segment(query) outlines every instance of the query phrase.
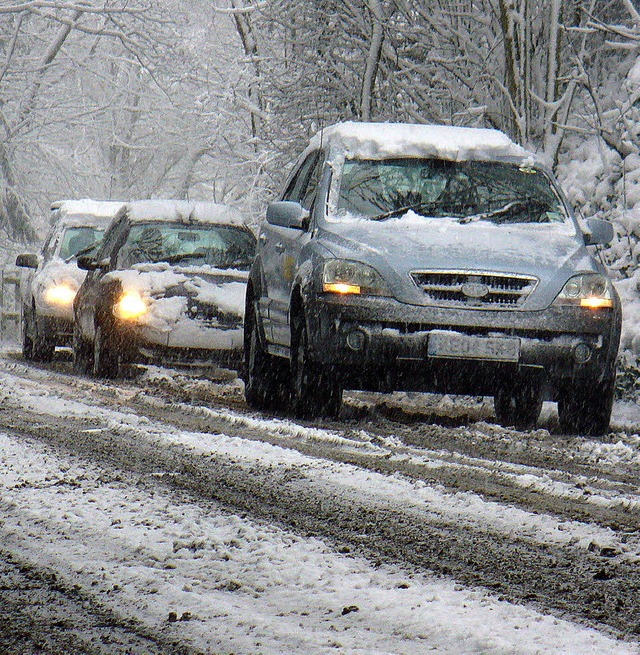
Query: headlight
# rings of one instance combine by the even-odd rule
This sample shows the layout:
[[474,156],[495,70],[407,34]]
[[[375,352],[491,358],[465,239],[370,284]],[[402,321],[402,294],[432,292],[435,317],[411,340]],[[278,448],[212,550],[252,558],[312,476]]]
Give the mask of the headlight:
[[66,283],[61,283],[47,288],[44,293],[44,300],[47,304],[61,306],[69,306],[72,304],[76,294],[76,290]]
[[567,305],[575,305],[593,309],[602,308],[609,308],[613,306],[611,282],[605,276],[598,274],[582,274],[572,277],[567,281],[555,302],[556,304]]
[[147,306],[139,292],[134,290],[124,292],[118,301],[114,306],[113,311],[114,315],[119,319],[128,320],[134,319],[139,317],[147,312]]
[[323,273],[323,292],[346,294],[379,295],[391,295],[380,274],[373,268],[363,263],[347,260],[336,259],[325,262]]

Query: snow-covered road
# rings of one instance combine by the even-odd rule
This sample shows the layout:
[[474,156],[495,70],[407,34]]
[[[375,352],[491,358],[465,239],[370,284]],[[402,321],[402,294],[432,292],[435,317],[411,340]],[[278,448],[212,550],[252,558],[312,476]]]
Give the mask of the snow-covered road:
[[[633,407],[617,405],[612,437],[603,441],[571,439],[553,433],[553,417],[547,416],[548,427],[525,435],[494,426],[485,402],[469,400],[459,421],[453,421],[462,406],[448,399],[351,397],[343,423],[305,425],[250,413],[242,406],[239,383],[221,384],[151,369],[139,379],[109,385],[66,374],[64,364],[42,369],[25,366],[8,350],[0,361],[0,540],[2,550],[33,570],[52,571],[70,588],[162,644],[179,644],[191,653],[282,654],[286,653],[449,654],[637,654],[640,625],[630,621],[639,608],[640,517],[640,413]],[[381,402],[413,419],[392,423],[370,407]],[[415,421],[420,414],[437,416],[434,424]],[[485,552],[463,552],[475,546]]]

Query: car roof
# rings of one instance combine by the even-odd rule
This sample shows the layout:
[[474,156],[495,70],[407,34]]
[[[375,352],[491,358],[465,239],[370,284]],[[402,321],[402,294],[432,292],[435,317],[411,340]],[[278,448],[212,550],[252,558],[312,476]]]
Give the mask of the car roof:
[[104,228],[109,224],[113,217],[112,215],[97,215],[89,213],[72,213],[66,214],[59,218],[55,225],[65,227],[89,227]]
[[312,138],[306,152],[322,148],[329,149],[329,158],[384,159],[399,157],[434,158],[455,161],[510,161],[514,163],[535,163],[534,155],[515,143],[503,132],[493,129],[418,124],[345,122],[324,128]]
[[180,220],[186,224],[191,223],[201,223],[246,226],[247,222],[238,209],[229,205],[211,202],[162,199],[152,199],[127,202],[125,210],[130,222],[171,221]]

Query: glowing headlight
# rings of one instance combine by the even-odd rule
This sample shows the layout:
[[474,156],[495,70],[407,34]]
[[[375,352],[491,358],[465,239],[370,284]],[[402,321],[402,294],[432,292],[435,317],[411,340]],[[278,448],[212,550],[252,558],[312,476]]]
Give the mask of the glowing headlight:
[[573,277],[567,281],[556,300],[556,304],[569,305],[576,305],[593,309],[602,308],[609,308],[613,306],[611,283],[605,276],[598,274],[581,274]]
[[391,295],[379,273],[370,266],[355,261],[334,259],[325,262],[323,273],[323,291],[328,292],[342,294],[383,295]]
[[61,283],[47,288],[44,293],[44,298],[45,302],[52,305],[65,306],[69,306],[72,304],[76,294],[76,290],[72,288],[69,284]]
[[113,312],[118,319],[129,320],[137,318],[146,313],[147,309],[146,304],[138,291],[133,290],[124,292],[116,304],[114,305]]

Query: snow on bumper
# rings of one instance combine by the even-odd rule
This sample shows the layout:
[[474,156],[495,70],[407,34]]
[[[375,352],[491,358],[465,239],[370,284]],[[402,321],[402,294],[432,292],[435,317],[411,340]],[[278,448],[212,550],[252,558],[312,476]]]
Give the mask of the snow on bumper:
[[241,350],[243,342],[243,332],[242,327],[228,329],[204,327],[186,321],[168,330],[161,330],[146,326],[138,326],[131,328],[132,336],[139,348],[151,348],[155,346],[180,350],[207,350],[224,351]]
[[553,307],[536,312],[456,309],[408,305],[389,298],[361,297],[355,299],[323,295],[310,299],[308,309],[310,338],[315,358],[322,363],[339,367],[353,375],[387,372],[405,380],[401,387],[437,387],[436,378],[458,378],[462,388],[467,380],[472,391],[477,390],[478,380],[473,378],[476,372],[491,387],[493,374],[506,368],[537,371],[553,382],[579,377],[600,378],[612,372],[617,352],[620,326],[612,310],[591,311],[576,307]]

